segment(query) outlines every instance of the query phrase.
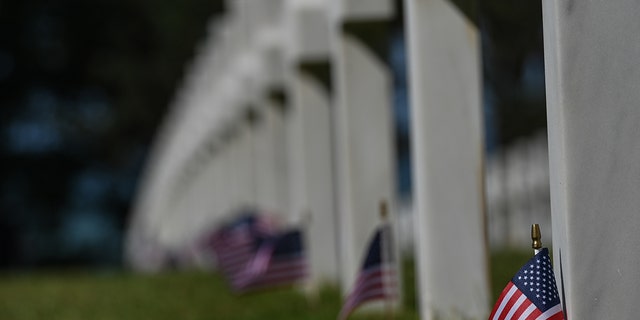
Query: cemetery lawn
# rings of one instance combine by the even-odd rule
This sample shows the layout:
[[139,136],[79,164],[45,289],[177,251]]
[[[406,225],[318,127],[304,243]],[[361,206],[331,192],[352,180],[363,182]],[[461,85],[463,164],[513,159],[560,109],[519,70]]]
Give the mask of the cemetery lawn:
[[[341,305],[338,291],[333,288],[324,288],[312,302],[294,290],[287,288],[238,296],[230,293],[222,278],[214,274],[194,272],[167,273],[152,275],[139,275],[121,272],[48,271],[22,274],[8,273],[0,274],[0,319],[25,320],[117,320],[153,320],[240,319],[244,320],[259,319],[335,319]],[[509,251],[492,254],[492,295],[494,299],[510,278],[530,256],[526,253]],[[414,278],[412,262],[406,260],[404,267],[405,311],[395,315],[394,320],[417,319]],[[377,319],[389,319],[385,315],[375,316],[353,316],[352,320]]]

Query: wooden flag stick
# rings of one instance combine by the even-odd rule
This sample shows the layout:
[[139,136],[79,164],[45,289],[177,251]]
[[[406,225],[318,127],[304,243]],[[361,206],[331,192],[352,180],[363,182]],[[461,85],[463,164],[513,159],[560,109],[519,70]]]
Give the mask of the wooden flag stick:
[[532,247],[534,250],[534,254],[538,253],[542,247],[541,238],[541,233],[540,229],[539,224],[532,224],[531,229]]
[[383,200],[381,200],[379,206],[379,211],[380,217],[383,222],[385,222],[387,221],[388,213],[388,209],[387,202]]

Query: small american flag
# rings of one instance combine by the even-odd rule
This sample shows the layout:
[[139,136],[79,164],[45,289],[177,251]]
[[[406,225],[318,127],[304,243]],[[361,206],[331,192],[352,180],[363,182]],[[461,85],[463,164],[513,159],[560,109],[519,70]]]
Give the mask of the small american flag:
[[488,320],[514,320],[518,319],[527,320],[542,320],[546,319],[559,320],[563,320],[564,317],[552,267],[547,248],[543,248],[520,269],[508,284],[499,297]]
[[276,227],[267,216],[250,213],[245,213],[238,216],[231,221],[223,225],[206,241],[206,245],[212,248],[217,260],[220,269],[230,283],[233,283],[240,273],[256,253],[258,243],[264,238],[275,234]]
[[293,284],[306,278],[308,271],[307,261],[302,239],[302,232],[297,229],[293,229],[274,236],[262,239],[254,256],[246,265],[244,269],[233,279],[233,286],[236,291],[242,292],[270,287]]
[[394,259],[391,250],[391,230],[389,225],[385,224],[377,229],[370,244],[363,264],[355,283],[342,308],[338,316],[340,320],[346,319],[357,307],[366,302],[376,300],[397,299],[397,292],[396,273]]

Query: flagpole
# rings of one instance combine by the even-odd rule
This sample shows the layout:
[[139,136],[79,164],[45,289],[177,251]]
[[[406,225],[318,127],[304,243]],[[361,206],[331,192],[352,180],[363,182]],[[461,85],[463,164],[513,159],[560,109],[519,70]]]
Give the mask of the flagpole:
[[539,224],[532,224],[531,229],[532,248],[534,249],[534,255],[535,255],[539,253],[541,248],[542,248],[541,237],[541,233],[540,229]]
[[[392,310],[390,298],[391,295],[388,291],[387,287],[390,280],[387,274],[383,268],[383,276],[385,287],[385,291],[387,294],[384,300],[384,306],[385,310],[386,318],[390,320],[393,320],[394,316]],[[381,200],[379,206],[379,210],[380,218],[382,222],[383,226],[388,223],[388,208],[386,200]],[[383,231],[383,239],[382,248],[383,260],[385,264],[389,257],[389,247],[390,239],[385,238],[389,237],[388,233]]]

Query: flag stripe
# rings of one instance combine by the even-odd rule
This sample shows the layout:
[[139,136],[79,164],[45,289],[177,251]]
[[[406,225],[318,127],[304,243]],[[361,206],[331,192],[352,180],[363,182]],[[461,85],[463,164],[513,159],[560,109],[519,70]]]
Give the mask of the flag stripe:
[[255,282],[251,284],[250,288],[257,288],[267,286],[286,285],[291,284],[303,279],[307,276],[306,270],[296,270],[296,271],[277,274],[272,274],[267,277],[262,278]]
[[[388,283],[387,285],[382,281],[371,281],[373,282],[368,282],[359,287],[359,291],[364,292],[368,292],[370,291],[375,292],[380,291],[384,293],[387,292],[391,293],[391,292],[396,290],[394,290],[390,288],[388,288]],[[347,301],[353,301],[358,299],[359,295],[353,295],[349,296]]]
[[261,275],[256,275],[240,273],[236,278],[234,282],[238,287],[243,287],[249,285],[251,281],[255,282],[259,282],[261,277],[267,279],[273,277],[277,278],[284,274],[284,275],[298,273],[306,273],[307,265],[306,261],[302,258],[294,261],[281,262],[275,263],[271,266]]
[[[281,272],[282,270],[299,268],[304,267],[306,268],[307,263],[305,257],[300,256],[283,259],[274,259],[273,263],[269,266],[266,269],[263,273],[266,274],[273,272]],[[238,272],[235,278],[236,280],[243,279],[248,279],[255,278],[257,275],[246,272]]]
[[533,320],[538,319],[536,318],[542,314],[542,313],[537,307],[527,318],[527,320]]
[[297,272],[278,275],[279,276],[273,275],[260,279],[246,288],[238,288],[242,291],[248,289],[256,289],[269,286],[276,286],[289,285],[294,283],[302,279],[307,276],[307,273],[303,270]]
[[375,300],[379,300],[391,298],[395,298],[398,296],[394,294],[390,295],[384,290],[378,290],[376,291],[371,291],[366,293],[359,296],[357,300],[347,301],[340,314],[338,319],[345,319],[349,315],[355,310],[357,306],[363,303]]
[[349,309],[353,309],[364,302],[374,299],[394,298],[398,296],[397,293],[388,292],[388,291],[381,288],[380,289],[369,291],[366,293],[359,296],[354,299],[347,300],[345,304],[347,310]]
[[305,279],[308,274],[307,260],[302,245],[302,235],[300,231],[296,230],[289,230],[268,238],[264,238],[260,240],[260,245],[253,255],[246,262],[244,268],[238,268],[236,273],[231,277],[231,281],[233,289],[239,292],[264,288],[269,286],[286,285]]
[[[389,297],[392,295],[387,294],[387,293],[383,288],[373,291],[369,291],[365,294],[358,296],[357,299],[348,301],[348,304],[352,306],[356,306],[362,303],[363,302],[369,301],[373,299],[380,299]],[[351,308],[346,308],[349,309]]]
[[526,320],[528,316],[536,310],[536,306],[531,303],[530,304],[526,310],[519,316],[518,320]]
[[364,276],[359,276],[353,289],[353,291],[360,290],[358,289],[369,282],[375,281],[379,281],[381,283],[386,283],[390,285],[395,285],[395,281],[394,278],[388,277],[388,279],[385,279],[384,275],[390,276],[395,275],[395,272],[389,271],[376,271]]
[[513,319],[519,319],[526,310],[532,306],[533,304],[530,300],[526,299],[520,306],[516,311],[511,317]]
[[556,305],[542,314],[538,317],[537,316],[536,320],[557,319],[562,319],[563,315],[561,305]]
[[270,285],[287,284],[301,280],[305,278],[307,274],[306,269],[298,269],[296,270],[288,270],[284,272],[276,273],[269,273],[256,279],[251,279],[245,282],[236,285],[236,289],[241,291],[256,288],[259,286]]
[[490,318],[493,320],[497,320],[500,319],[500,315],[504,309],[507,303],[517,290],[515,286],[511,281],[503,291],[500,296],[497,303],[499,302],[500,303],[498,308],[493,311]]
[[366,302],[377,300],[382,300],[395,299],[398,297],[395,266],[392,260],[393,256],[392,252],[388,251],[392,246],[386,242],[390,241],[390,227],[386,224],[377,229],[365,253],[364,262],[358,274],[351,290],[338,316],[338,319],[346,319],[357,307]]
[[522,305],[525,301],[527,297],[522,294],[520,294],[515,301],[511,299],[512,304],[510,307],[509,311],[506,316],[506,319],[512,319],[515,313]]

